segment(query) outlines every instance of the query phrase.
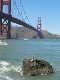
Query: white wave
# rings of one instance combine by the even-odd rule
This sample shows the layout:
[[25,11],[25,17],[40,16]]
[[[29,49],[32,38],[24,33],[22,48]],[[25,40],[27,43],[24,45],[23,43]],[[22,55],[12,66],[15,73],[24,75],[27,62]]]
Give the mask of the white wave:
[[3,61],[1,61],[0,64],[0,73],[5,72],[10,70],[6,67],[11,64],[10,63]]
[[11,71],[10,70],[10,68],[8,66],[11,64],[9,62],[1,61],[0,62],[0,80],[14,80],[8,76],[6,76],[5,72]]
[[22,67],[20,66],[16,67],[12,66],[11,69],[12,70],[13,70],[20,73],[21,75],[22,77],[23,75]]
[[20,66],[16,67],[18,66],[11,65],[9,62],[1,61],[0,62],[0,73],[8,72],[11,71],[16,72],[21,74],[22,77],[23,75],[22,67]]
[[3,45],[8,45],[8,43],[1,40],[0,39],[0,43],[1,47]]
[[1,61],[0,64],[2,66],[7,66],[11,64],[9,62]]

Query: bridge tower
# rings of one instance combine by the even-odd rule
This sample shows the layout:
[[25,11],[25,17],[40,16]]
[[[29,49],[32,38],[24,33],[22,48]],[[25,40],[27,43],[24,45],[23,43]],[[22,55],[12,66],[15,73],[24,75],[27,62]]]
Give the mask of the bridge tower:
[[[7,18],[4,18],[2,19],[0,14],[0,35],[4,35],[8,38],[11,38],[11,32],[10,34],[11,28],[11,22],[10,17],[7,21]],[[0,0],[0,12],[3,12],[3,6],[6,5],[8,6],[8,15],[11,15],[11,0]]]
[[39,18],[38,19],[37,29],[40,31],[42,30],[41,27],[42,23],[41,25],[41,17]]

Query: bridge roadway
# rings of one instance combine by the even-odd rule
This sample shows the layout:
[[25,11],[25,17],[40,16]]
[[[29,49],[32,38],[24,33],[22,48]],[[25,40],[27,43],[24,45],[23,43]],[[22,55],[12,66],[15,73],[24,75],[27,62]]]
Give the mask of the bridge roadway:
[[14,23],[21,25],[23,25],[23,26],[33,30],[37,32],[40,38],[43,39],[43,37],[42,33],[32,26],[20,20],[13,17],[12,16],[2,12],[0,12],[0,18],[4,19],[5,17],[8,21],[9,20]]

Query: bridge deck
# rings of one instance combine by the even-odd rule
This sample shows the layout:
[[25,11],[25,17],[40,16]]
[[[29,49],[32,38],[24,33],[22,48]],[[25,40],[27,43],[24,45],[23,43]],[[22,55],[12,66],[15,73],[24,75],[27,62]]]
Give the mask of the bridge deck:
[[15,18],[10,15],[6,14],[2,12],[0,12],[0,18],[4,19],[5,17],[7,20],[11,20],[11,22],[21,25],[23,25],[23,26],[33,30],[37,32],[38,33],[40,38],[42,39],[43,37],[42,33],[32,26],[20,20]]

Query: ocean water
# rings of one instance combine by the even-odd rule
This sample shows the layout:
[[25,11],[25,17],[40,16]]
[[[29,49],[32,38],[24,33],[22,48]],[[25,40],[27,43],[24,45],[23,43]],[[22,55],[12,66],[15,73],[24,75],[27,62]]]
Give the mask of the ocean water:
[[[0,80],[60,80],[60,40],[58,39],[50,39],[38,40],[40,39],[36,40],[27,40],[23,39],[25,40],[0,40]],[[31,58],[34,54],[35,58],[40,59],[42,59],[47,61],[53,66],[54,72],[53,74],[47,75],[43,76],[45,75],[40,76],[36,76],[32,77],[23,76],[22,67],[23,63],[23,59],[26,58]]]

